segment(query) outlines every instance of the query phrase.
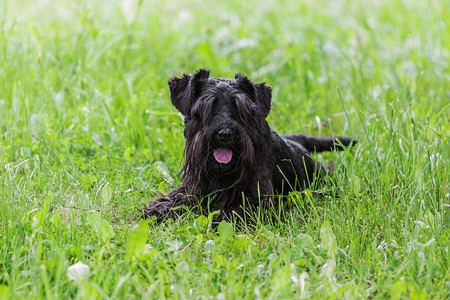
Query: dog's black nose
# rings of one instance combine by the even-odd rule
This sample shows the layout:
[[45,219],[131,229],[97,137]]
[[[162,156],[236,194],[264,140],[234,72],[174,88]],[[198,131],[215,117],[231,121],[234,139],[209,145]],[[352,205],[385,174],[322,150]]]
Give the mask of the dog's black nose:
[[234,132],[229,128],[222,128],[224,129],[220,129],[217,133],[217,137],[221,142],[225,142],[229,143],[233,141],[234,137]]

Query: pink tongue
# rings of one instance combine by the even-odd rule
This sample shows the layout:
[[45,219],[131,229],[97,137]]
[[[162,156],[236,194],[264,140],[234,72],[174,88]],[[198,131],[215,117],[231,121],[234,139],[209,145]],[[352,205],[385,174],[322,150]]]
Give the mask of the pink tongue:
[[213,154],[217,162],[225,164],[229,163],[231,161],[233,154],[231,150],[226,148],[217,148],[219,149],[214,149]]

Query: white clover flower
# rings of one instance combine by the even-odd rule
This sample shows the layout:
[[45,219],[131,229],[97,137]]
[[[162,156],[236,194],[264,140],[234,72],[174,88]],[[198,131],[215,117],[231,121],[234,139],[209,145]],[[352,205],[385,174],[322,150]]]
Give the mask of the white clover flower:
[[80,282],[89,277],[90,269],[88,265],[82,263],[82,262],[78,262],[68,268],[67,275],[71,281],[72,280],[73,280],[79,283]]

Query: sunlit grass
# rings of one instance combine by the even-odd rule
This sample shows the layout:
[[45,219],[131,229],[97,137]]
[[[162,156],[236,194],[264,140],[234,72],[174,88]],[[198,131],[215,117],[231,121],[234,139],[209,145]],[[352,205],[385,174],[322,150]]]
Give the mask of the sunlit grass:
[[[450,227],[449,208],[450,40],[449,30],[450,4],[445,1],[293,1],[7,1],[0,3],[0,299],[127,298],[338,298],[447,299],[449,295]],[[169,102],[167,78],[202,68],[210,69],[213,77],[232,77],[240,71],[256,82],[265,81],[273,87],[273,105],[268,121],[278,133],[299,132],[318,136],[347,135],[360,140],[352,152],[326,153],[315,158],[334,163],[335,171],[320,188],[338,196],[321,196],[308,192],[291,194],[284,222],[256,219],[247,226],[234,227],[225,222],[213,229],[210,212],[189,211],[179,219],[161,224],[142,222],[140,210],[150,199],[178,185],[184,145],[182,119]]]

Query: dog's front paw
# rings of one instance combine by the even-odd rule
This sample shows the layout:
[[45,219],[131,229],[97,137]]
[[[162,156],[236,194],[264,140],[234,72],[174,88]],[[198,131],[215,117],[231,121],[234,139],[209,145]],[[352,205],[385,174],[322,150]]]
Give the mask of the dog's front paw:
[[157,222],[161,222],[162,221],[169,216],[169,213],[171,209],[174,205],[174,201],[169,199],[170,198],[160,197],[162,198],[157,198],[150,201],[149,205],[144,208],[144,217],[147,219],[156,216],[157,220]]

